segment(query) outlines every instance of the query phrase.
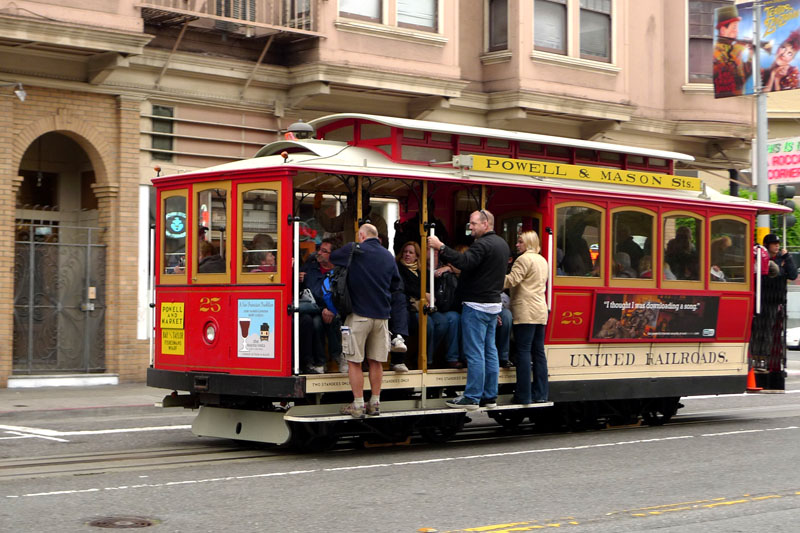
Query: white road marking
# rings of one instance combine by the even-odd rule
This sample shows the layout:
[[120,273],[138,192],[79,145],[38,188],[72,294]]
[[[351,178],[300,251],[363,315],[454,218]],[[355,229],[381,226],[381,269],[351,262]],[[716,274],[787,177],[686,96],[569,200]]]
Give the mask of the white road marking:
[[9,432],[15,432],[44,437],[77,436],[115,434],[135,432],[181,430],[190,429],[192,425],[153,426],[146,427],[124,428],[97,430],[71,431],[63,431],[17,426],[0,425],[0,429]]
[[687,435],[657,438],[632,440],[567,447],[522,450],[510,452],[501,452],[461,456],[444,457],[422,460],[407,461],[388,463],[377,463],[369,465],[357,465],[306,470],[301,470],[212,478],[145,484],[126,485],[110,487],[55,491],[14,495],[6,495],[5,498],[17,498],[40,497],[63,495],[71,495],[104,491],[117,491],[146,488],[155,488],[206,483],[213,483],[273,477],[280,477],[316,474],[409,466],[414,466],[453,461],[469,461],[480,459],[532,454],[579,451],[607,447],[636,445],[697,438],[712,437],[722,437],[747,433],[759,433],[773,431],[798,430],[799,426],[789,426],[762,429],[702,434],[698,436]]

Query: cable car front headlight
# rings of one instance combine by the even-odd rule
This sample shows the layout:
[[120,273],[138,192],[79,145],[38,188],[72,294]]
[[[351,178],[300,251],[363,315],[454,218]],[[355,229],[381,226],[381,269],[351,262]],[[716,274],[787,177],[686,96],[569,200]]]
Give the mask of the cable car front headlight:
[[205,325],[204,331],[205,337],[206,342],[210,344],[214,342],[217,333],[215,323],[210,322]]

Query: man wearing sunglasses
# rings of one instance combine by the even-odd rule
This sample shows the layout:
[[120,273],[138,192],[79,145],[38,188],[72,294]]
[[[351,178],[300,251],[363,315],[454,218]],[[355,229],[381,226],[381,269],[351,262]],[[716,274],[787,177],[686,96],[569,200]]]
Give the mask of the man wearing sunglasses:
[[497,399],[499,366],[495,337],[497,318],[502,309],[501,297],[510,250],[506,242],[493,231],[494,217],[489,211],[481,209],[472,213],[469,220],[470,233],[475,239],[471,246],[462,254],[448,247],[435,236],[428,237],[428,246],[440,251],[440,260],[451,264],[461,270],[459,288],[464,303],[461,316],[462,344],[467,363],[467,383],[463,396],[447,401],[447,405],[454,408],[476,409],[481,405],[495,408]]

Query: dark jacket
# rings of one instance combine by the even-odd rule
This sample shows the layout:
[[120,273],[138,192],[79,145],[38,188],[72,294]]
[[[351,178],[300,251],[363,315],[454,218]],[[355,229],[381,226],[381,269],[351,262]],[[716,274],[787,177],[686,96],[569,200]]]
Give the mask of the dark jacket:
[[[354,313],[364,317],[376,319],[389,319],[391,312],[391,293],[402,290],[402,284],[395,260],[391,253],[383,247],[377,238],[371,238],[360,243],[359,247],[353,255],[347,278]],[[331,253],[331,262],[339,266],[346,266],[347,262],[354,243],[350,243]]]
[[198,273],[226,273],[226,267],[224,259],[218,254],[213,254],[215,255],[208,256],[200,260],[198,264]]
[[460,299],[464,302],[489,303],[500,303],[510,252],[508,244],[491,230],[475,240],[471,246],[462,254],[446,246],[440,252],[440,261],[451,264],[462,271],[458,282]]
[[310,289],[319,308],[324,309],[327,307],[324,300],[322,290],[322,283],[328,273],[321,273],[319,261],[318,263],[315,257],[308,261],[301,267],[300,271],[305,273],[305,277],[303,282],[301,285],[301,290],[306,288]]
[[780,269],[780,273],[786,280],[795,280],[798,276],[798,269],[789,253],[782,255],[777,255],[772,260],[777,264]]

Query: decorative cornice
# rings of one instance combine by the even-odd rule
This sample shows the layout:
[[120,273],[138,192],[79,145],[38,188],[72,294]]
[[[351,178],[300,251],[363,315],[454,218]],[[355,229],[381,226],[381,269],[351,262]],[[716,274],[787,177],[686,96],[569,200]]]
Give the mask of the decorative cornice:
[[423,44],[442,47],[448,43],[448,38],[436,33],[419,31],[373,23],[352,20],[338,19],[333,22],[337,30],[347,32],[398,40],[406,42]]
[[499,51],[487,52],[480,55],[480,60],[483,65],[488,65],[506,62],[510,61],[512,59],[513,55],[512,51],[508,50],[501,50]]
[[683,84],[681,88],[685,94],[714,94],[713,84],[709,83],[689,83],[687,84]]
[[555,94],[547,94],[529,91],[508,91],[490,94],[489,109],[494,110],[513,108],[522,108],[527,110],[542,111],[550,113],[575,116],[593,119],[604,119],[622,121],[630,121],[636,108],[630,105],[597,101],[587,99]]
[[114,198],[118,196],[120,188],[119,184],[115,184],[93,183],[91,187],[95,195],[98,199],[103,198]]
[[93,26],[62,23],[45,20],[0,15],[0,34],[3,38],[62,46],[66,48],[78,48],[105,52],[112,51],[128,54],[141,54],[145,46],[152,40],[154,36],[143,33],[116,31],[97,26]]
[[349,86],[364,87],[375,89],[391,90],[410,95],[441,96],[453,98],[460,96],[463,89],[469,85],[469,81],[452,78],[440,78],[412,73],[393,72],[371,68],[360,68],[349,65],[338,65],[318,63],[314,63],[291,68],[290,72],[292,85],[318,81]]
[[621,71],[620,67],[613,64],[562,55],[534,50],[529,57],[535,62],[575,69],[602,74],[615,75]]

